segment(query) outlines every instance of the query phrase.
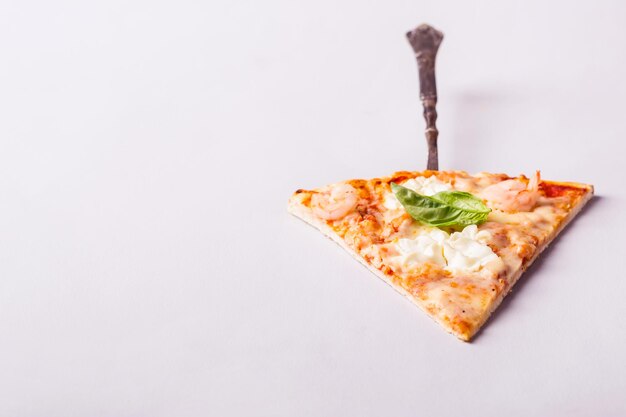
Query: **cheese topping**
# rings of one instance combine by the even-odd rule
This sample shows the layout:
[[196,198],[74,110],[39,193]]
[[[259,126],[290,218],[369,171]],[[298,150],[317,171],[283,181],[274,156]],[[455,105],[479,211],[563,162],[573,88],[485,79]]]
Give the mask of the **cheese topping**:
[[447,233],[438,229],[433,229],[412,239],[399,239],[396,244],[396,248],[401,254],[401,263],[404,265],[415,263],[421,263],[430,262],[445,267],[447,263],[444,257],[443,244],[448,237]]
[[451,185],[445,182],[438,180],[435,176],[427,177],[418,177],[420,176],[410,179],[401,184],[403,186],[423,195],[430,196],[442,191],[448,191],[452,189]]
[[[427,196],[431,196],[439,192],[452,190],[452,186],[445,182],[441,181],[434,176],[426,177],[419,176],[412,179],[410,179],[399,185],[401,185],[418,193],[419,194]],[[385,197],[383,204],[387,209],[393,210],[401,208],[402,206],[393,193],[387,193]]]
[[404,265],[429,262],[436,264],[450,270],[458,270],[475,272],[498,257],[486,243],[491,239],[491,233],[487,231],[478,231],[476,224],[465,227],[462,232],[455,232],[450,235],[439,229],[424,229],[423,233],[412,239],[399,239],[395,245],[400,254],[399,261]]
[[499,258],[486,243],[491,239],[491,233],[487,231],[478,231],[477,225],[471,225],[464,228],[462,232],[454,232],[444,244],[444,255],[448,263],[447,268],[473,271],[477,271],[483,266],[492,261]]

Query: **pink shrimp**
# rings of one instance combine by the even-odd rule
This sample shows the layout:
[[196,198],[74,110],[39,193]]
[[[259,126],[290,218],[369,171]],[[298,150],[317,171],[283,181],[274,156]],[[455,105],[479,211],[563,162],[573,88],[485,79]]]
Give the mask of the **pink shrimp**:
[[342,183],[327,188],[312,195],[311,200],[311,206],[314,214],[326,220],[336,220],[342,218],[352,211],[357,204],[358,200],[357,191],[351,184]]
[[489,206],[505,211],[531,211],[537,202],[539,197],[538,187],[540,180],[540,171],[536,171],[527,184],[519,179],[506,180],[492,185],[484,189],[481,194]]

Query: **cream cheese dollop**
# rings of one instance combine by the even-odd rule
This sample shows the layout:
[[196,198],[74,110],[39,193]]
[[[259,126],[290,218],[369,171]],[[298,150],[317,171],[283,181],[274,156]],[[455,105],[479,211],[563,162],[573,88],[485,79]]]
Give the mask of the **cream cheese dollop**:
[[482,267],[499,258],[486,243],[492,238],[489,231],[478,231],[477,225],[471,225],[466,227],[460,232],[449,234],[442,230],[435,228],[425,229],[413,239],[399,239],[395,244],[396,249],[400,253],[399,260],[402,265],[431,262],[450,270],[457,270],[473,272],[477,271]]
[[487,244],[491,237],[491,233],[487,231],[478,231],[477,225],[471,225],[466,227],[460,232],[453,232],[444,244],[444,255],[447,261],[447,269],[453,269],[475,271],[479,270],[481,267],[498,258],[498,257]]
[[415,263],[423,263],[430,262],[445,267],[447,263],[444,257],[443,245],[448,236],[444,231],[437,229],[432,229],[430,232],[419,235],[413,239],[399,239],[396,243],[396,248],[401,255],[401,263],[404,265]]
[[[419,176],[417,177],[406,181],[400,184],[401,185],[414,191],[421,195],[430,196],[442,191],[448,191],[452,190],[452,186],[448,183],[441,181],[434,176],[428,177]],[[396,198],[394,194],[390,192],[385,196],[383,204],[388,210],[395,210],[402,207],[401,203]]]

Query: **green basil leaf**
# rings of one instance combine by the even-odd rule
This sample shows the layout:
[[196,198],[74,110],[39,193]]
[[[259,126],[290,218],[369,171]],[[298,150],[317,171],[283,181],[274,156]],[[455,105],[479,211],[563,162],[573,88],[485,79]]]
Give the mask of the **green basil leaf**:
[[461,191],[443,191],[431,196],[431,198],[440,201],[456,208],[470,212],[481,213],[489,213],[491,210],[479,199],[470,193]]
[[465,226],[473,224],[479,224],[485,221],[490,211],[481,200],[469,193],[458,191],[446,191],[438,193],[431,197],[421,195],[407,188],[391,182],[391,187],[396,197],[400,202],[411,217],[425,224],[438,227],[455,226]]

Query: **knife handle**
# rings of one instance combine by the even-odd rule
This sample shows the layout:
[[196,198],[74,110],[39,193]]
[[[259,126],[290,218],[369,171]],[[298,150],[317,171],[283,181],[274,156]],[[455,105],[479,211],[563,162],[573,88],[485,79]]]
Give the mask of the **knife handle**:
[[427,169],[432,170],[438,170],[438,156],[437,145],[438,131],[436,127],[437,111],[436,113],[437,95],[435,72],[435,61],[438,49],[443,39],[443,33],[426,24],[422,24],[406,35],[414,51],[418,66],[420,86],[420,97],[424,109],[423,113],[426,123],[426,128],[425,132],[428,148],[428,156]]

